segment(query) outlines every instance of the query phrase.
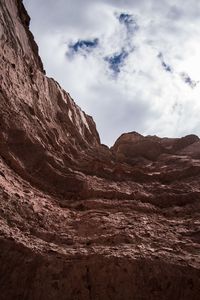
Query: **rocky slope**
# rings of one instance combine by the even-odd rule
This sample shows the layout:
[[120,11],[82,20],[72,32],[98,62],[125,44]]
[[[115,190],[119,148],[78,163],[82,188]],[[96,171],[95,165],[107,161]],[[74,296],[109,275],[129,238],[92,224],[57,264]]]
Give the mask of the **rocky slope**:
[[29,30],[29,18],[21,0],[1,0],[0,5],[0,79],[1,83],[0,102],[0,300],[19,299],[41,300],[66,299],[89,299],[141,300],[150,299],[199,300],[200,288],[200,143],[198,136],[192,135],[179,139],[160,138],[156,136],[143,136],[134,132],[122,134],[111,149],[101,144],[93,119],[82,111],[65,91],[53,79],[46,77],[34,38]]

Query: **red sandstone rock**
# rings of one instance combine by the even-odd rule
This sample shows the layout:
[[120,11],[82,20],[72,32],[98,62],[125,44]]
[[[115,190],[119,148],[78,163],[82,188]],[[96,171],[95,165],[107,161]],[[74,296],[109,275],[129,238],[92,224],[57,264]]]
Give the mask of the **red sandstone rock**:
[[74,299],[86,300],[93,299],[137,300],[146,299],[199,300],[200,290],[200,144],[198,136],[191,135],[180,139],[161,138],[154,136],[143,136],[134,132],[122,135],[111,149],[101,144],[93,119],[82,111],[55,80],[45,77],[37,46],[28,28],[30,19],[20,0],[1,0],[0,5],[1,22],[0,27],[0,78],[1,82],[0,105],[0,300],[21,299],[35,300]]

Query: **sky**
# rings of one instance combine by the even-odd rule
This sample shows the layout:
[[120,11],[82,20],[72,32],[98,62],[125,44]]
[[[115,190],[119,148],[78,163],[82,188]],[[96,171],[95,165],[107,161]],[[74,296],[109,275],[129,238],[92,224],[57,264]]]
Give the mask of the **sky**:
[[200,0],[100,0],[24,0],[24,4],[31,18],[31,29],[39,46],[39,52],[44,64],[47,75],[57,80],[83,110],[94,118],[103,144],[111,146],[120,135],[125,132],[136,131],[144,135],[153,135],[173,137],[178,137],[193,133],[200,136]]

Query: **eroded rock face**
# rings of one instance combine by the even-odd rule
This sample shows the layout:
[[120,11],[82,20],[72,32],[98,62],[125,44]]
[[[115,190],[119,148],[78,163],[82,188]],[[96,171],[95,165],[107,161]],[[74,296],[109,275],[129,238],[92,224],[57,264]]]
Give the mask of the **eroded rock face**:
[[1,82],[0,105],[0,293],[1,300],[20,299],[45,299],[49,300],[58,299],[102,299],[131,300],[150,299],[199,300],[200,289],[200,141],[197,136],[191,135],[179,139],[161,138],[154,136],[143,136],[135,132],[124,134],[119,138],[111,149],[101,144],[93,119],[82,111],[65,91],[53,79],[46,77],[34,38],[28,28],[30,20],[21,1],[13,0],[0,0],[0,33],[1,43],[0,58]]

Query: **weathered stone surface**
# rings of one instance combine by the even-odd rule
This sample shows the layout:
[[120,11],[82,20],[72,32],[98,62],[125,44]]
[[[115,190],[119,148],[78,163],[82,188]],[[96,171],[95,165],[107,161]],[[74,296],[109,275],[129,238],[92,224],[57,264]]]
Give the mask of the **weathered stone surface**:
[[0,300],[19,299],[42,300],[67,299],[86,299],[167,300],[199,300],[200,288],[200,144],[199,137],[192,135],[179,139],[161,138],[154,136],[143,136],[135,132],[124,134],[119,138],[111,149],[101,144],[93,119],[82,111],[65,91],[53,79],[46,77],[34,38],[28,28],[30,19],[20,0],[0,0],[0,43],[0,79],[1,83],[0,104]]

